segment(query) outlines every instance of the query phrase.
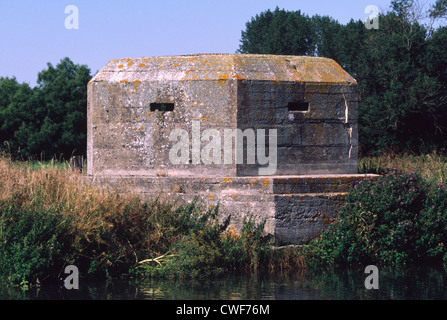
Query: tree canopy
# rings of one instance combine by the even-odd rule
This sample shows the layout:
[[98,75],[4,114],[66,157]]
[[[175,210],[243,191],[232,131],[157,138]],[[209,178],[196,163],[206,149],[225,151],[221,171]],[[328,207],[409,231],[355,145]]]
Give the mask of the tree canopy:
[[2,148],[15,157],[26,159],[30,158],[49,159],[55,157],[69,158],[72,154],[86,155],[86,136],[87,132],[86,117],[87,95],[87,83],[91,79],[90,70],[87,66],[74,64],[69,58],[64,58],[54,67],[51,63],[47,63],[47,69],[41,71],[38,75],[37,86],[32,88],[26,83],[19,84],[15,78],[0,77],[0,140],[3,144]]

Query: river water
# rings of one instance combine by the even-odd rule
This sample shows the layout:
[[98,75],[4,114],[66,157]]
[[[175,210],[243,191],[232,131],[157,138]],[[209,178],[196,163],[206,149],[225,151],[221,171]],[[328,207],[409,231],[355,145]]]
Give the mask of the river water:
[[7,300],[442,300],[447,299],[447,271],[441,267],[420,267],[414,268],[378,270],[378,289],[366,289],[365,280],[368,276],[364,270],[331,270],[269,275],[230,275],[219,279],[199,280],[155,280],[131,281],[85,282],[79,279],[79,289],[68,290],[63,286],[42,286],[38,288],[25,289],[10,287],[0,287],[0,300]]

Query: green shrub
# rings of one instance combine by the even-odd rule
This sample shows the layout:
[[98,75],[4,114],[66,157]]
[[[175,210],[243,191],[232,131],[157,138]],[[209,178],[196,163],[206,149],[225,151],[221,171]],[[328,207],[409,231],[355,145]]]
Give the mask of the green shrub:
[[167,277],[193,278],[202,277],[215,277],[232,271],[245,272],[259,271],[266,269],[270,248],[270,239],[263,234],[265,222],[257,224],[252,217],[245,219],[240,233],[236,232],[234,228],[219,224],[216,219],[217,209],[216,208],[199,217],[195,217],[196,221],[179,239],[166,254],[142,261],[142,266],[148,276]]
[[389,169],[377,179],[367,178],[358,182],[350,191],[347,196],[345,205],[339,215],[339,219],[328,227],[318,238],[312,241],[307,249],[308,263],[312,265],[355,265],[368,263],[382,265],[398,265],[423,261],[441,261],[446,253],[445,244],[447,237],[447,192],[445,186],[440,183],[434,185],[430,185],[413,171],[402,171],[395,169]]
[[0,275],[3,281],[15,283],[34,283],[50,279],[54,281],[63,270],[67,251],[69,244],[65,239],[68,232],[68,226],[67,221],[63,221],[57,213],[49,211],[32,211],[11,206],[2,210],[0,214]]

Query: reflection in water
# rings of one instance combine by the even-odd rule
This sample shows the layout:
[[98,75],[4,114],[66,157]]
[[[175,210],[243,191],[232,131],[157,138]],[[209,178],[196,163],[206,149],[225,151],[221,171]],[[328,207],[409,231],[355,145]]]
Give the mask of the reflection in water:
[[83,283],[81,278],[79,290],[68,290],[61,286],[46,286],[36,289],[23,290],[19,288],[0,288],[0,299],[20,300],[25,299],[61,299],[130,300],[277,300],[302,300],[319,299],[354,300],[377,299],[385,300],[392,299],[404,300],[411,299],[447,299],[447,272],[442,268],[426,267],[424,268],[410,268],[403,270],[379,270],[379,290],[367,290],[364,285],[365,279],[368,275],[362,270],[323,270],[283,275],[253,275],[249,276],[235,275],[215,280],[157,280],[133,281],[112,281],[105,283]]

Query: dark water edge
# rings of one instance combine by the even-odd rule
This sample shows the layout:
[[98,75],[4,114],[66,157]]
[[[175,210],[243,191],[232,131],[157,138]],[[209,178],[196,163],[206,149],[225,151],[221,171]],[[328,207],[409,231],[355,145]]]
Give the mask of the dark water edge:
[[447,271],[441,266],[420,267],[392,269],[379,269],[379,289],[365,289],[365,280],[368,275],[362,270],[346,270],[348,269],[310,271],[286,274],[264,275],[231,275],[217,279],[191,280],[157,280],[153,279],[137,281],[133,280],[127,281],[121,280],[102,282],[84,281],[79,279],[79,289],[66,289],[63,285],[24,289],[15,287],[0,287],[0,300],[447,300]]

